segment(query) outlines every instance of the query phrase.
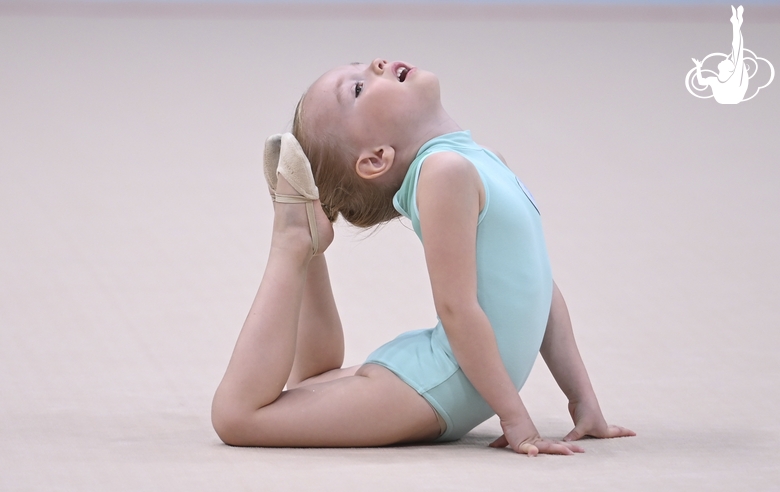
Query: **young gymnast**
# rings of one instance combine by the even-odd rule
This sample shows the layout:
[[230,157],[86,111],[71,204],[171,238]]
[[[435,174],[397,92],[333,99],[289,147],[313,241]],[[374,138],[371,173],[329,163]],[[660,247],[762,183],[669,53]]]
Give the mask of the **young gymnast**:
[[[265,173],[275,204],[271,247],[265,273],[212,404],[212,421],[217,434],[227,444],[240,446],[349,447],[455,440],[496,413],[504,434],[491,444],[533,456],[539,453],[570,454],[584,450],[572,442],[585,436],[605,438],[635,435],[632,431],[606,423],[576,346],[565,302],[552,278],[538,212],[532,198],[499,156],[477,145],[447,114],[441,104],[437,76],[404,63],[378,59],[369,64],[354,64],[329,71],[314,83],[299,101],[291,134],[273,136],[266,142]],[[408,216],[423,244],[439,322],[435,328],[405,333],[372,353],[363,365],[342,369],[344,350],[342,327],[332,294],[324,252],[333,239],[332,222],[340,215],[356,226],[369,227],[400,215]],[[560,442],[541,438],[518,394],[540,352],[568,401],[575,428]],[[377,303],[384,295],[377,289]]]

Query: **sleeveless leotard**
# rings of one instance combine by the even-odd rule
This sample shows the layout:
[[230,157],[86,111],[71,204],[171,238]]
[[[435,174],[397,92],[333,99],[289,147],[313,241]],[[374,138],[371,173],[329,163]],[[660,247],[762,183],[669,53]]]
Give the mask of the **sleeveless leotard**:
[[[502,360],[518,391],[529,375],[541,344],[549,314],[552,295],[552,277],[538,210],[531,195],[513,173],[496,155],[477,145],[467,130],[438,136],[424,144],[409,168],[401,187],[394,197],[394,206],[401,214],[410,219],[416,233],[424,243],[420,228],[416,196],[420,171],[427,157],[436,152],[456,152],[470,161],[479,172],[485,192],[485,204],[478,217],[477,235],[477,295],[479,304],[488,317],[495,334]],[[371,353],[365,362],[382,365],[393,372],[425,398],[446,423],[446,429],[437,441],[457,440],[483,421],[494,415],[493,410],[470,383],[456,361],[440,319],[435,327],[405,333]]]

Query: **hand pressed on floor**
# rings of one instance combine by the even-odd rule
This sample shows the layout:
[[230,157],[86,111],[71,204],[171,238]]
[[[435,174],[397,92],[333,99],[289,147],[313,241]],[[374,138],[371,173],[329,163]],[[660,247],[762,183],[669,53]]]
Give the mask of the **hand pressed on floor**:
[[584,452],[582,448],[572,443],[550,440],[541,438],[534,425],[530,421],[506,422],[502,420],[501,424],[504,434],[489,445],[490,447],[497,448],[502,448],[508,446],[517,453],[535,456],[540,453],[545,454],[554,454],[569,455]]
[[583,403],[573,402],[569,404],[569,412],[576,427],[564,437],[564,441],[572,441],[580,439],[586,436],[597,438],[606,438],[627,437],[637,435],[634,431],[620,426],[607,424],[598,405],[594,406]]

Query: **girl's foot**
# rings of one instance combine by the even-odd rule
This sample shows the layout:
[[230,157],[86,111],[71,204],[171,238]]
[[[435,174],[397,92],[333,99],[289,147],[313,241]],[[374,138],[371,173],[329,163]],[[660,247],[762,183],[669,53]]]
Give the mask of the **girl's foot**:
[[[299,249],[307,251],[308,255],[312,255],[312,240],[305,203],[288,203],[274,202],[274,208],[275,214],[274,218],[272,247],[281,247],[285,249]],[[322,254],[332,242],[334,235],[332,224],[328,219],[323,210],[319,201],[313,201],[314,206],[318,243],[317,254]],[[276,193],[283,195],[289,195],[294,196],[299,194],[280,173],[276,186]]]
[[[276,204],[295,205],[304,205],[309,229],[310,256],[322,253],[333,240],[332,224],[328,223],[324,232],[320,233],[317,226],[324,214],[319,198],[319,194],[308,158],[295,137],[290,133],[272,135],[266,140],[263,159],[264,174],[277,211]],[[296,236],[295,231],[297,224],[289,210],[283,213],[284,218],[278,221],[282,225],[274,224],[275,237],[281,234]],[[320,244],[321,235],[325,242]],[[278,246],[278,240],[271,244]],[[286,243],[283,248],[290,247]]]

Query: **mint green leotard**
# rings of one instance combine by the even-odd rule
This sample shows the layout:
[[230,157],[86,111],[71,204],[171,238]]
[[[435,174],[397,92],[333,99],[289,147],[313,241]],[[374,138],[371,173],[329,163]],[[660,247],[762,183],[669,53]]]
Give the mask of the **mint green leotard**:
[[[417,235],[425,243],[421,233],[416,197],[420,171],[426,158],[436,152],[455,152],[469,160],[479,172],[485,191],[485,204],[478,217],[477,236],[477,297],[493,328],[502,360],[518,391],[529,375],[540,347],[549,315],[552,293],[552,277],[538,210],[531,195],[517,178],[496,155],[477,145],[467,130],[435,137],[423,146],[410,166],[401,187],[394,197],[394,207],[403,215],[410,219]],[[392,371],[424,397],[446,422],[446,430],[437,441],[457,440],[495,413],[468,380],[455,359],[440,318],[435,328],[406,332],[370,354],[366,362],[382,365]]]

